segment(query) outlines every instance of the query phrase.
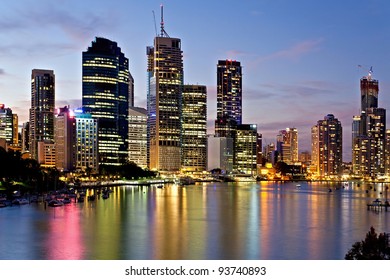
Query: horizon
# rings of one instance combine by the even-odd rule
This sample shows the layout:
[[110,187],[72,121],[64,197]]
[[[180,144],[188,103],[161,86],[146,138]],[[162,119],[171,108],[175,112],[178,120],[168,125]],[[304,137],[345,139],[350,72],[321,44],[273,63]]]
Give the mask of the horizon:
[[[355,1],[351,4],[335,2],[313,3],[308,0],[291,3],[287,1],[260,1],[242,4],[226,0],[223,5],[201,1],[194,3],[177,3],[171,0],[163,2],[165,29],[170,36],[181,39],[184,65],[184,84],[200,84],[208,86],[208,134],[213,134],[216,115],[216,72],[218,60],[230,59],[240,61],[243,68],[243,123],[257,124],[258,130],[263,136],[263,146],[275,141],[279,131],[289,127],[298,128],[299,151],[310,151],[310,128],[330,113],[341,121],[343,129],[343,162],[351,161],[352,117],[360,114],[360,80],[373,66],[373,78],[379,80],[379,107],[389,109],[390,96],[385,93],[390,91],[389,74],[389,28],[386,24],[390,9],[390,3],[383,0]],[[146,47],[153,44],[153,39],[156,35],[153,14],[154,10],[158,27],[160,2],[152,1],[145,3],[118,0],[108,3],[89,1],[54,4],[49,1],[40,1],[41,5],[32,5],[33,1],[26,0],[15,2],[6,2],[1,12],[0,75],[0,87],[3,97],[0,101],[13,110],[19,116],[19,125],[28,120],[31,94],[30,78],[32,69],[52,69],[56,77],[56,107],[70,106],[74,109],[81,106],[81,55],[96,37],[103,37],[116,42],[129,61],[130,70],[135,82],[135,106],[146,108]]]

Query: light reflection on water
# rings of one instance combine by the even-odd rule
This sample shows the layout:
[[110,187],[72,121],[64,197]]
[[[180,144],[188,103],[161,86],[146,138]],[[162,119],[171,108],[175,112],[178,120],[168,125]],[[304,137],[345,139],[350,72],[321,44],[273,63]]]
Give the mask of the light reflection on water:
[[73,259],[103,260],[116,259],[307,259],[342,259],[354,242],[362,240],[370,226],[374,226],[377,232],[390,232],[389,212],[376,212],[367,210],[366,204],[377,198],[385,201],[387,194],[386,185],[380,184],[375,185],[375,190],[366,184],[351,184],[345,187],[335,183],[300,183],[301,187],[297,188],[295,183],[282,183],[260,182],[256,184],[213,183],[183,187],[171,185],[161,189],[154,187],[116,187],[108,200],[100,198],[95,201],[87,201],[55,208],[45,208],[43,203],[0,208],[0,259]]

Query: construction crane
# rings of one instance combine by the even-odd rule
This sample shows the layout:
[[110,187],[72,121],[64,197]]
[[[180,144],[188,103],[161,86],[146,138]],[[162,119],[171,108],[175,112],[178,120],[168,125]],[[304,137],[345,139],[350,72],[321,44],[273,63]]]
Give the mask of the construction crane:
[[157,31],[157,27],[156,23],[155,14],[154,10],[152,10],[154,22],[154,25],[156,37],[158,36]]

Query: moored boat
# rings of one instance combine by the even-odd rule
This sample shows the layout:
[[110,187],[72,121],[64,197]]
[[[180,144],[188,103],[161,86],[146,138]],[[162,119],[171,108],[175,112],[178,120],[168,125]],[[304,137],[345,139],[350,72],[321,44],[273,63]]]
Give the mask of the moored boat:
[[29,203],[27,199],[23,198],[16,198],[18,199],[14,199],[12,202],[12,204],[20,205],[24,205]]
[[48,202],[48,206],[53,207],[59,207],[64,205],[64,203],[58,200],[52,199],[54,200],[52,200]]

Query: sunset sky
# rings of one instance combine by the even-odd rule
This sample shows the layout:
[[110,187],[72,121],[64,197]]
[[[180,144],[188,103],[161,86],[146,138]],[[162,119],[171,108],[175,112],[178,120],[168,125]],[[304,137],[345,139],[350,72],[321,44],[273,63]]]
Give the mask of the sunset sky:
[[156,16],[157,31],[160,23],[160,3],[164,5],[165,28],[170,37],[181,38],[184,57],[184,78],[186,84],[205,84],[208,90],[208,105],[209,133],[213,133],[216,114],[216,65],[219,59],[231,59],[240,61],[243,67],[243,123],[257,123],[259,133],[263,133],[265,145],[274,142],[278,131],[290,126],[298,129],[300,151],[310,150],[310,128],[327,114],[334,114],[343,124],[344,161],[351,160],[351,131],[352,117],[359,114],[360,98],[359,80],[373,66],[373,77],[379,80],[379,106],[390,110],[390,2],[386,0],[303,1],[277,0],[215,1],[137,1],[133,0],[93,1],[60,1],[28,0],[12,1],[4,0],[1,5],[0,16],[0,101],[19,115],[20,123],[27,121],[31,94],[30,85],[31,69],[53,69],[56,76],[56,107],[70,105],[74,108],[81,106],[81,53],[89,46],[96,36],[116,41],[130,61],[130,70],[135,80],[135,106],[146,107],[146,46],[152,45],[155,34],[153,10]]

